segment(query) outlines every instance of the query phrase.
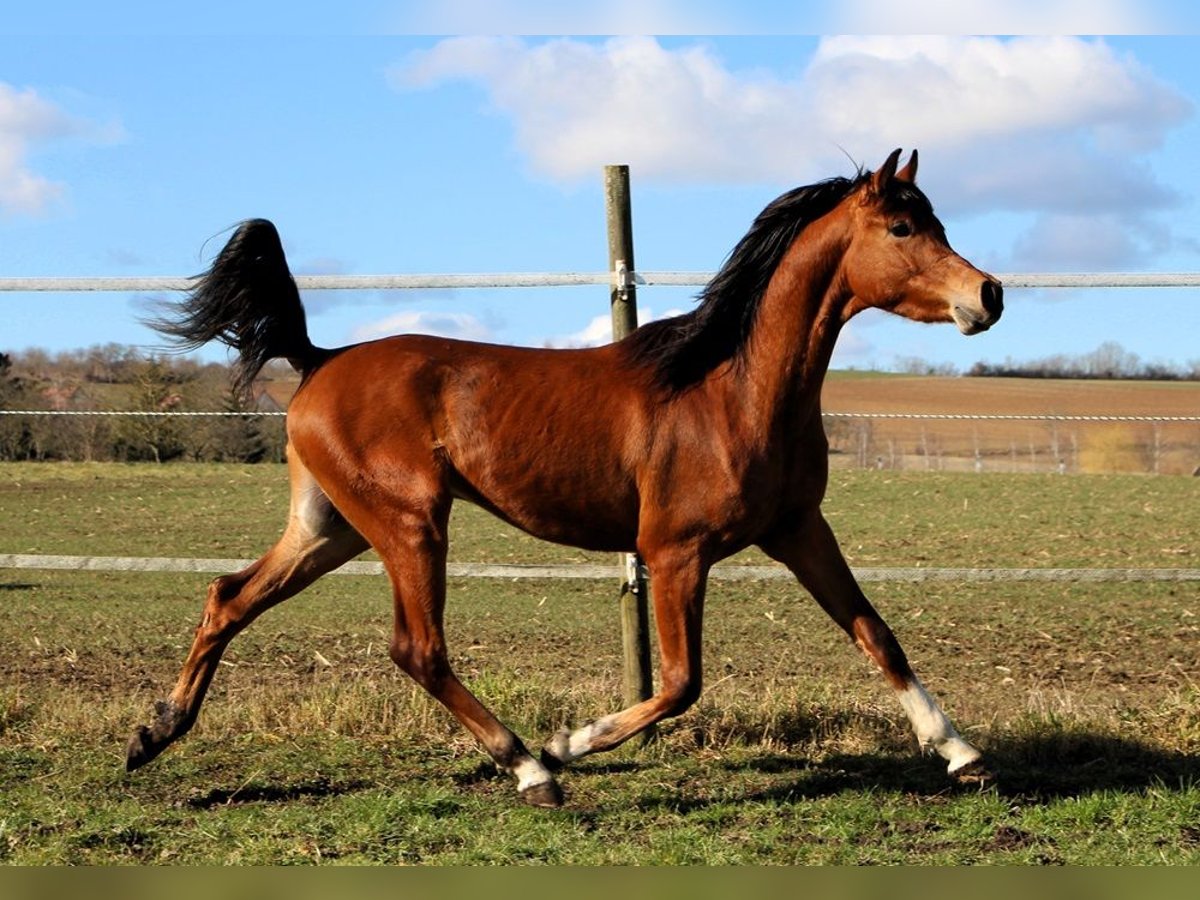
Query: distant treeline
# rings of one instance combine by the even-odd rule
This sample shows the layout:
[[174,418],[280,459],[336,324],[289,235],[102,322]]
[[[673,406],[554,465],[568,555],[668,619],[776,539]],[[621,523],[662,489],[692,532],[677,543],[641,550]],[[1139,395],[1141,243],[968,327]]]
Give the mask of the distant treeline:
[[[1105,342],[1092,352],[1078,355],[1062,354],[1026,361],[1015,361],[1009,357],[1003,363],[977,362],[963,374],[970,377],[997,377],[1063,379],[1176,381],[1200,381],[1200,358],[1183,365],[1141,361],[1137,354],[1126,351],[1117,342]],[[898,368],[908,374],[943,375],[959,375],[953,366],[934,366],[912,358],[901,361]]]
[[234,415],[215,417],[60,415],[0,415],[0,460],[168,461],[175,460],[256,462],[282,460],[285,443],[283,418],[256,414],[280,410],[268,391],[272,373],[283,374],[272,364],[248,401],[231,391],[229,367],[219,363],[200,363],[185,357],[149,355],[137,348],[110,344],[52,355],[39,350],[0,354],[0,410],[26,410],[83,413],[114,411],[162,412],[223,411]]

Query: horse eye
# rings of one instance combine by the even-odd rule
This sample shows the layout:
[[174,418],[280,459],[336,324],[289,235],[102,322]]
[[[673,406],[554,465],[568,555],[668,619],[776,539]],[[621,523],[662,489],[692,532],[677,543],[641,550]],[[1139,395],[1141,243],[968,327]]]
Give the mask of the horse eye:
[[912,235],[912,227],[910,223],[906,221],[901,220],[893,223],[889,226],[889,231],[894,237],[901,238]]

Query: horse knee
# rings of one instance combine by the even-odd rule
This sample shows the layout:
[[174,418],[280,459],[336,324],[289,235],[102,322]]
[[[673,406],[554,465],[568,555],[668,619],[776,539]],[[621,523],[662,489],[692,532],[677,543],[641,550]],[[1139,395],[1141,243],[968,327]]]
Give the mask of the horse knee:
[[213,580],[208,587],[202,620],[198,630],[213,632],[218,634],[226,630],[229,625],[228,607],[240,591],[243,582],[234,575],[224,575]]
[[208,586],[208,601],[210,605],[224,605],[233,600],[239,593],[244,583],[244,579],[234,574],[228,574],[217,577]]
[[392,661],[415,681],[431,693],[437,695],[437,689],[449,674],[449,665],[443,654],[438,654],[419,646],[407,636],[394,636],[389,644],[388,653]]
[[664,716],[669,717],[680,715],[688,709],[699,699],[702,689],[702,681],[699,674],[689,674],[673,678],[665,678],[661,694],[664,704]]

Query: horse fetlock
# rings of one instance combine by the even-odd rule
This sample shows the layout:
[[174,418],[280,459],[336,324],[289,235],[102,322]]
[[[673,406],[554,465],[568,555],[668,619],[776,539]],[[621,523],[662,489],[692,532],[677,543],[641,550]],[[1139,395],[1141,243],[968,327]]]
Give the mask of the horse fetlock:
[[574,731],[564,728],[555,733],[545,744],[542,751],[542,763],[552,770],[556,770],[575,760],[596,751],[595,740],[611,730],[611,717],[605,717],[584,725]]
[[549,771],[553,772],[561,770],[571,759],[569,747],[570,739],[570,731],[565,728],[558,730],[546,743],[541,750],[540,758],[542,765]]
[[187,731],[191,723],[185,713],[171,700],[160,700],[155,702],[156,719],[151,726],[142,725],[137,727],[128,742],[126,752],[126,771],[130,772],[148,763],[158,756],[170,743]]
[[981,752],[956,734],[952,734],[935,741],[922,742],[922,751],[934,752],[947,762],[947,772],[950,777],[962,783],[980,783],[990,780],[991,776],[984,763]]

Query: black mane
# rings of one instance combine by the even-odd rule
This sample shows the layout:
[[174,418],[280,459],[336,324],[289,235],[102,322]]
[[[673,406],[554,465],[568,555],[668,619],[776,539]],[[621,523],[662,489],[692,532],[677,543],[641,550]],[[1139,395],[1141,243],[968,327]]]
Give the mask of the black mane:
[[652,368],[655,381],[667,390],[680,391],[700,381],[706,374],[724,362],[738,356],[750,336],[761,299],[774,272],[788,248],[807,225],[828,213],[871,175],[860,171],[854,179],[840,177],[793,189],[774,200],[757,217],[747,233],[734,248],[720,270],[698,295],[698,305],[692,312],[642,325],[623,341],[634,360]]

